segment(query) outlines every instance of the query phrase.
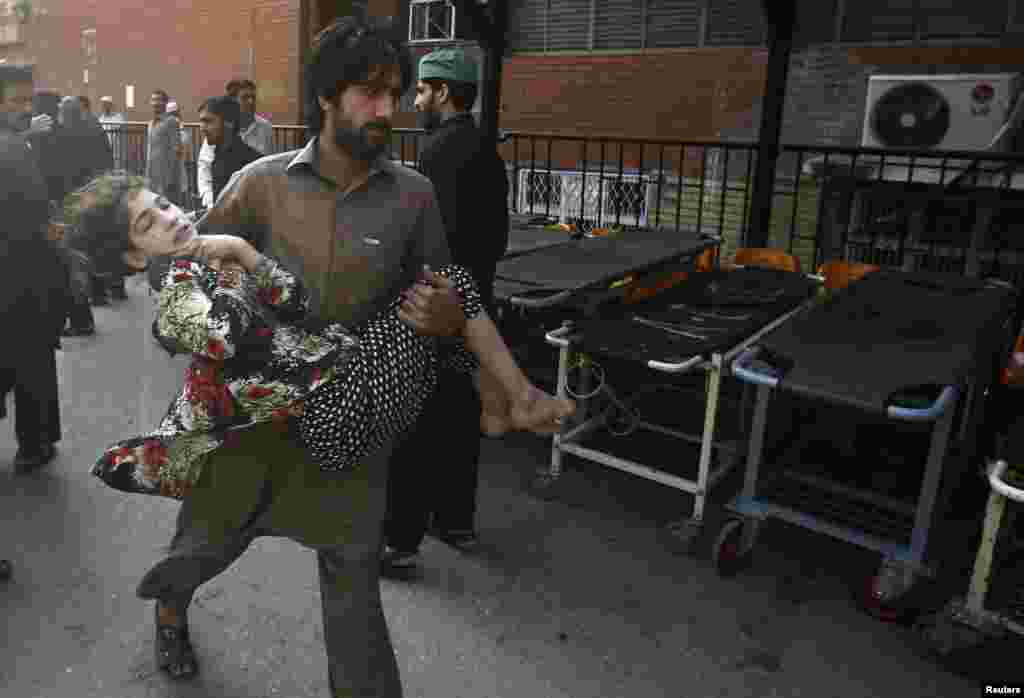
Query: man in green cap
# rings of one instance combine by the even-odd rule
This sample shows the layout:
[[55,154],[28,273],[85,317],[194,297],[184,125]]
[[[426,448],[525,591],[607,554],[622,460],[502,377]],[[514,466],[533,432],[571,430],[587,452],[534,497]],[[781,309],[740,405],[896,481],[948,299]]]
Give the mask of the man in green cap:
[[[470,110],[477,98],[478,66],[461,48],[436,50],[420,59],[415,103],[421,126],[428,132],[420,155],[420,168],[434,186],[453,262],[464,266],[473,273],[488,311],[493,317],[493,290],[496,266],[508,247],[508,183],[505,164],[494,146],[486,144]],[[480,449],[479,398],[471,382],[456,374],[441,376],[431,403],[426,405],[411,437],[397,450],[391,458],[383,572],[413,565],[432,516],[432,531],[442,541],[467,552],[477,542],[474,523]],[[444,462],[444,478],[431,477],[422,465],[424,456]]]

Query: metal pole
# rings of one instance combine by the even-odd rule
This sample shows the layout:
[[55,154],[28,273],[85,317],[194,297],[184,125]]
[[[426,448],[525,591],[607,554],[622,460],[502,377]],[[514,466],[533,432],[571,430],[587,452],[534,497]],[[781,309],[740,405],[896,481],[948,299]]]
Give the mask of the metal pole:
[[753,188],[751,217],[743,245],[753,247],[763,247],[767,245],[776,166],[779,153],[779,146],[790,54],[792,48],[793,26],[795,18],[795,0],[763,0],[769,39],[769,55],[758,142],[759,152]]
[[461,7],[472,26],[475,34],[480,37],[479,41],[484,54],[483,77],[480,92],[481,106],[480,127],[485,140],[497,146],[497,139],[500,102],[500,88],[503,60],[505,54],[508,13],[507,0],[491,0],[486,10],[474,0],[456,0],[457,4]]
[[506,47],[506,36],[508,15],[507,0],[493,0],[492,30],[485,45],[484,78],[481,107],[481,127],[485,140],[497,147],[498,131],[500,116],[501,82],[503,63]]

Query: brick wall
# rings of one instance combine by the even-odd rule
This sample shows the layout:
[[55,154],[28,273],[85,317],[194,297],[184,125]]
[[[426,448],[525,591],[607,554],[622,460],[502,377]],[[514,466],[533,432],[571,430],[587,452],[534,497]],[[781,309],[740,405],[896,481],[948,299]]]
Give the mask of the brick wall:
[[[506,59],[503,69],[500,127],[506,130],[597,137],[683,141],[716,139],[722,124],[736,123],[749,113],[763,88],[766,51],[732,48],[651,51],[639,54],[595,54],[517,55]],[[662,155],[668,165],[679,161],[681,148],[646,148],[642,153],[637,145],[625,147],[625,167],[654,166]],[[580,144],[558,143],[552,152],[552,165],[564,168],[576,168],[582,156]],[[400,114],[395,125],[409,127],[415,124],[413,113]],[[546,143],[538,140],[535,156],[547,166]],[[587,160],[600,159],[600,146],[595,142],[587,149]],[[529,158],[529,144],[522,142],[518,159]],[[618,161],[617,147],[605,151],[605,159]]]
[[[113,95],[116,107],[134,121],[149,118],[148,101],[152,88],[163,88],[181,105],[184,119],[194,121],[197,107],[204,98],[222,93],[225,82],[238,75],[252,77],[260,86],[258,110],[268,112],[278,123],[296,123],[298,108],[299,33],[298,28],[299,0],[255,0],[245,3],[228,3],[215,0],[168,0],[148,6],[126,0],[67,0],[61,8],[31,20],[25,28],[26,44],[0,48],[0,57],[36,62],[39,86],[52,86],[67,94],[88,94],[97,109],[99,96]],[[89,85],[83,82],[85,63],[80,31],[95,27],[98,63],[90,67]],[[135,109],[125,109],[125,85],[135,85]]]
[[[135,85],[136,108],[127,112],[131,119],[146,120],[150,89],[163,86],[182,106],[186,120],[192,120],[201,98],[219,93],[230,77],[251,75],[260,86],[260,110],[269,112],[277,124],[298,123],[300,57],[307,32],[300,27],[300,0],[252,0],[246,3],[212,0],[169,0],[147,7],[125,0],[66,0],[60,9],[32,19],[24,29],[26,44],[0,48],[0,58],[36,60],[38,82],[69,93],[89,95],[95,103],[102,94],[114,95],[118,109],[124,109],[126,83]],[[603,53],[517,54],[505,60],[500,127],[510,130],[623,138],[681,140],[756,139],[768,51],[748,48],[654,49],[640,53]],[[885,48],[841,49],[825,45],[795,52],[791,60],[782,136],[784,142],[854,145],[859,143],[868,76],[874,72],[926,71],[946,72],[1024,70],[1024,48],[976,48],[942,49]],[[80,32],[89,26],[97,29],[98,64],[90,67],[90,84],[83,84],[84,57]],[[662,152],[626,148],[627,167],[664,157],[670,161],[679,159],[678,149]],[[582,156],[578,144],[553,152],[554,165],[574,167]],[[392,14],[402,10],[397,0],[370,0],[370,14]],[[415,126],[415,115],[409,111],[396,117],[396,126]],[[587,160],[600,157],[596,145],[586,153]]]

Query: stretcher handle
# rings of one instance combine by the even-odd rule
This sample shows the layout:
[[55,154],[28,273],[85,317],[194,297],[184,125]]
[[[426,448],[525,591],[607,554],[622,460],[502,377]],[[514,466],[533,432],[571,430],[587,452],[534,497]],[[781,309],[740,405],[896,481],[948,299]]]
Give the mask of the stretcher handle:
[[731,369],[733,374],[746,382],[757,385],[766,386],[773,389],[778,386],[778,377],[759,372],[750,366],[755,359],[760,350],[757,346],[746,350],[735,359]]
[[509,299],[510,304],[527,308],[541,308],[555,305],[569,298],[573,295],[574,291],[570,290],[557,292],[552,295],[537,299],[531,299],[519,296],[510,296]]
[[893,406],[887,407],[887,417],[912,421],[933,421],[945,412],[957,399],[958,391],[955,386],[946,386],[933,405],[924,409],[916,409]]
[[565,325],[557,330],[550,331],[545,334],[545,340],[550,344],[559,348],[569,348],[571,341],[565,337],[575,329],[570,325]]
[[[826,280],[824,275],[807,272],[801,272],[803,273],[796,272],[801,276],[820,284],[824,284]],[[734,263],[729,265],[729,270],[740,270],[748,268],[756,269],[757,268],[766,268],[764,267],[759,267],[751,265],[737,264]]]
[[1003,478],[1009,465],[1003,460],[999,460],[991,466],[988,477],[990,486],[993,491],[1002,496],[1018,503],[1024,503],[1024,490],[1012,486],[1005,482]]
[[701,355],[696,355],[680,363],[670,363],[653,360],[647,362],[648,367],[657,370],[668,373],[682,373],[688,371],[694,366],[705,360]]

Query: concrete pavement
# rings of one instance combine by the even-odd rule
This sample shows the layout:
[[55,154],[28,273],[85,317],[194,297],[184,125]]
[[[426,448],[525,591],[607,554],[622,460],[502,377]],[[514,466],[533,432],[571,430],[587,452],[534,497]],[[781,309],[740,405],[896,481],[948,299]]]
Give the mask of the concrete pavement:
[[[956,698],[978,694],[972,682],[947,674],[918,654],[913,632],[862,616],[849,601],[850,584],[870,573],[878,558],[825,538],[772,527],[764,533],[753,568],[730,581],[719,580],[707,559],[673,555],[657,535],[661,524],[690,511],[690,497],[591,464],[567,471],[561,500],[543,501],[528,495],[523,484],[547,456],[547,443],[530,436],[485,443],[479,508],[480,554],[469,558],[428,538],[419,576],[383,583],[383,597],[408,698],[791,698],[826,696],[830,698]],[[13,419],[0,425],[0,555],[15,562],[14,580],[0,586],[1,637],[0,696],[7,698],[82,698],[328,696],[314,554],[287,540],[261,539],[230,570],[201,589],[190,615],[202,673],[192,684],[173,684],[153,669],[152,606],[134,597],[135,584],[169,540],[177,504],[168,500],[119,494],[86,474],[98,450],[112,440],[155,424],[179,384],[184,358],[170,359],[150,339],[151,303],[140,279],[129,280],[129,299],[96,311],[97,337],[67,339],[60,360],[64,437],[57,461],[35,474],[15,477],[8,464],[14,457]]]

